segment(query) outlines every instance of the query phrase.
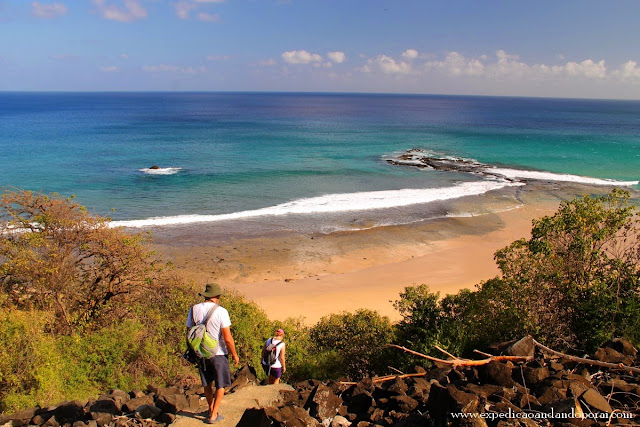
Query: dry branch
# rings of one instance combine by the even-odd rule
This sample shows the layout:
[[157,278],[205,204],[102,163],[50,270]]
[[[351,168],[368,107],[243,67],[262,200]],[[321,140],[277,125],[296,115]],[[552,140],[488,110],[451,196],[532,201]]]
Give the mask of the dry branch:
[[397,348],[420,357],[439,363],[455,366],[478,366],[487,364],[493,361],[512,361],[516,362],[521,361],[528,361],[533,360],[533,356],[490,356],[485,359],[478,360],[462,359],[457,358],[450,360],[446,360],[433,357],[408,349],[405,347],[392,344],[388,344],[387,346]]
[[568,360],[580,363],[590,364],[589,365],[605,367],[613,369],[621,369],[633,373],[640,374],[640,368],[632,367],[625,365],[621,363],[618,364],[605,362],[573,356],[568,355],[551,349],[541,344],[535,340],[533,340],[534,344],[543,351]]

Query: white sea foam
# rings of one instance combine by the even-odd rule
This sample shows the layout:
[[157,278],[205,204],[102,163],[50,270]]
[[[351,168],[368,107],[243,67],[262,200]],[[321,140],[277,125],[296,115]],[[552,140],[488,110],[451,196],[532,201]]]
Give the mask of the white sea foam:
[[172,175],[177,173],[183,169],[180,167],[167,167],[165,168],[144,168],[138,170],[146,174],[155,175]]
[[226,214],[212,215],[183,215],[168,217],[157,217],[140,220],[114,221],[110,223],[110,227],[142,227],[187,224],[251,218],[266,216],[277,216],[289,214],[309,214],[372,210],[399,207],[433,202],[483,194],[489,191],[512,186],[525,185],[520,183],[512,183],[504,181],[489,180],[480,182],[467,182],[444,188],[422,189],[410,189],[334,194],[300,199],[270,207]]
[[506,168],[488,167],[484,169],[490,173],[497,174],[514,179],[528,179],[563,182],[569,182],[596,185],[617,186],[631,186],[639,184],[639,181],[620,181],[609,179],[604,179],[565,174],[554,173],[550,172],[534,171],[512,169]]

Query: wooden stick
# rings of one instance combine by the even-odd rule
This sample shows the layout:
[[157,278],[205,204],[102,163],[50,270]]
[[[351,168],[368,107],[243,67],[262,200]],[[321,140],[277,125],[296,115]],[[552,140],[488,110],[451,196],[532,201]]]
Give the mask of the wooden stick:
[[478,366],[490,363],[492,361],[528,361],[533,360],[533,356],[491,356],[485,359],[479,360],[461,359],[457,358],[453,360],[447,360],[435,358],[406,348],[404,347],[392,344],[386,346],[398,348],[406,352],[440,363],[456,366]]
[[551,349],[541,344],[535,340],[533,340],[534,344],[543,351],[575,362],[583,363],[595,366],[600,366],[609,368],[614,369],[620,369],[625,370],[632,373],[640,374],[640,368],[633,367],[620,363],[618,364],[605,362],[573,356],[568,355]]
[[433,346],[440,351],[453,359],[459,359],[459,358],[451,354],[445,350],[440,347],[436,345]]
[[[372,383],[377,383],[392,380],[396,378],[400,378],[417,377],[424,376],[428,373],[426,372],[422,373],[418,373],[398,375],[392,375],[380,377],[372,379]],[[342,381],[338,384],[347,385],[355,385],[359,383],[357,382],[348,382]]]

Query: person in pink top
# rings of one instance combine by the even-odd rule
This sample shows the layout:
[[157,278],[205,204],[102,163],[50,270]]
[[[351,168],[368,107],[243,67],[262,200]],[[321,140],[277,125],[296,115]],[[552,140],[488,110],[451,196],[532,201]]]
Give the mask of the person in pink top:
[[[265,372],[268,376],[268,380],[269,384],[278,384],[282,376],[286,371],[286,344],[284,341],[285,334],[283,329],[279,329],[275,332],[273,337],[269,338],[266,342],[262,352],[262,366]],[[270,358],[269,355],[273,355]]]

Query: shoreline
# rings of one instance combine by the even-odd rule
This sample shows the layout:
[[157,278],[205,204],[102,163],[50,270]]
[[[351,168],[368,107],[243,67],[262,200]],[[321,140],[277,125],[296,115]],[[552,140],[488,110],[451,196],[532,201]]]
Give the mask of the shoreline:
[[[355,231],[343,231],[326,234],[314,233],[285,232],[254,237],[221,238],[204,227],[163,228],[153,230],[155,248],[198,288],[208,281],[215,281],[225,288],[238,292],[259,305],[271,319],[300,318],[310,326],[326,315],[365,308],[373,309],[395,321],[400,318],[392,303],[407,286],[425,284],[443,296],[473,286],[498,275],[498,269],[493,259],[494,253],[517,239],[530,237],[532,219],[555,213],[560,202],[583,192],[584,187],[559,189],[548,185],[539,185],[535,188],[472,198],[461,202],[462,208],[476,207],[481,212],[477,215],[438,218],[404,225],[379,226]],[[483,212],[478,206],[489,202],[494,207],[502,204],[500,212]]]

